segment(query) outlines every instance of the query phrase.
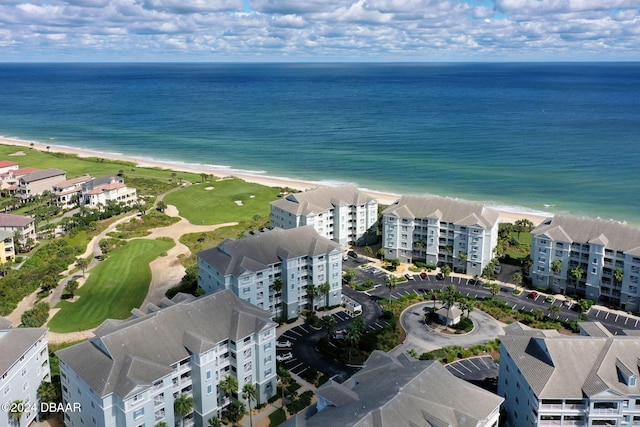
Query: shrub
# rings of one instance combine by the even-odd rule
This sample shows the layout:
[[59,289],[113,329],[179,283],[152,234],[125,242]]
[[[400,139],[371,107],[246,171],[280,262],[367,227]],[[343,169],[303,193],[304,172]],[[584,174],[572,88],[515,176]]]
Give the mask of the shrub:
[[21,317],[22,326],[27,327],[39,327],[43,325],[48,319],[50,306],[47,302],[40,302],[36,303],[33,309],[25,311]]

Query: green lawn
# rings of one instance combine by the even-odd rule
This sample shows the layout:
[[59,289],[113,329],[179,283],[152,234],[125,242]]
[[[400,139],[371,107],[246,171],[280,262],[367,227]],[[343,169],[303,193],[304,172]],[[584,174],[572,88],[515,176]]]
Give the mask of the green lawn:
[[131,241],[127,244],[111,252],[108,258],[93,269],[87,281],[76,293],[81,298],[75,302],[62,301],[55,307],[62,308],[51,320],[48,325],[53,332],[69,332],[89,329],[98,326],[107,318],[124,319],[130,317],[132,309],[140,306],[146,296],[151,279],[151,272],[149,263],[175,245],[172,241],[164,240],[145,240],[141,239]]
[[[95,177],[99,177],[117,173],[122,170],[126,176],[154,177],[168,179],[172,177],[172,171],[148,168],[134,167],[134,164],[123,161],[119,162],[95,158],[80,158],[70,154],[48,152],[30,148],[0,144],[0,158],[16,162],[21,167],[32,167],[40,169],[57,168],[63,170],[67,173],[67,179],[87,174]],[[200,176],[196,174],[177,172],[177,176],[193,182],[201,180]],[[16,156],[10,155],[22,150],[26,155]]]
[[279,408],[276,411],[272,412],[269,416],[270,423],[269,425],[270,427],[274,427],[278,426],[286,421],[286,416],[283,410]]
[[[281,189],[246,182],[239,179],[226,179],[216,181],[197,184],[185,188],[167,195],[164,200],[166,204],[175,205],[178,209],[180,214],[193,224],[216,224],[230,222],[239,222],[252,219],[256,214],[267,218],[270,213],[269,202],[277,199]],[[241,205],[235,202],[240,201]]]

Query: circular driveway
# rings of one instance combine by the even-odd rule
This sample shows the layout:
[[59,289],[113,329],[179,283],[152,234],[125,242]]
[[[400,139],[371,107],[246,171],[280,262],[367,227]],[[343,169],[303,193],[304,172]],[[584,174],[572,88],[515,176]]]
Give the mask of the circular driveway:
[[504,333],[503,324],[497,321],[487,314],[476,309],[470,312],[470,317],[474,323],[474,330],[466,334],[445,334],[434,331],[426,326],[424,322],[424,317],[433,306],[433,302],[424,302],[409,307],[401,315],[400,322],[407,335],[404,342],[389,353],[398,355],[412,349],[419,354],[447,346],[458,345],[466,348],[473,345],[482,344],[494,339]]

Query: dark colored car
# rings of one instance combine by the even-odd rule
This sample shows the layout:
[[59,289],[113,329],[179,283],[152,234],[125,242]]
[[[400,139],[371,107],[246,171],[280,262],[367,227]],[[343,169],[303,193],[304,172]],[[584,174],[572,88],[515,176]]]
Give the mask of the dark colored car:
[[354,258],[358,258],[358,254],[354,251],[350,251],[349,250],[348,255]]
[[445,277],[443,273],[440,272],[436,274],[436,279],[439,280],[444,280]]
[[428,278],[428,276],[426,272],[422,272],[421,274],[420,272],[420,278],[424,280],[427,280]]

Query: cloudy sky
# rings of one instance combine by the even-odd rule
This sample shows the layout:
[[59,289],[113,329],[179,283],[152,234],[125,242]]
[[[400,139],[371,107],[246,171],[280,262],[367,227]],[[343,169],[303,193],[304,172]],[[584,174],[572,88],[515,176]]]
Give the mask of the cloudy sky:
[[640,0],[30,0],[0,0],[0,61],[458,61],[585,60],[640,60]]

